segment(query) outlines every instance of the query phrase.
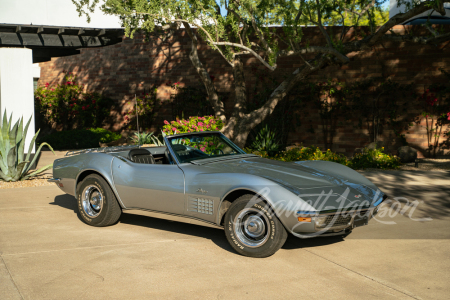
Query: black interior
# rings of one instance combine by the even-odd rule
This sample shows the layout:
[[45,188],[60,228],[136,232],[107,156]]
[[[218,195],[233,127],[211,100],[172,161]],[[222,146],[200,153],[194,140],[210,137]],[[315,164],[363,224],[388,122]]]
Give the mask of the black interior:
[[146,149],[138,148],[129,151],[129,158],[132,162],[144,164],[155,164],[155,159],[151,153]]

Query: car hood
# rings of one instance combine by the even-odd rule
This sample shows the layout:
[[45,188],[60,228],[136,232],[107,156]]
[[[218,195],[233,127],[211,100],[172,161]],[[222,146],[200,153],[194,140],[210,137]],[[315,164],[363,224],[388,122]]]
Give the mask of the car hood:
[[210,163],[202,166],[208,170],[215,173],[244,173],[262,177],[277,183],[297,195],[318,210],[323,210],[352,207],[357,206],[372,206],[385,196],[372,182],[357,172],[341,164],[325,161],[311,161],[285,162],[255,157],[233,159]]

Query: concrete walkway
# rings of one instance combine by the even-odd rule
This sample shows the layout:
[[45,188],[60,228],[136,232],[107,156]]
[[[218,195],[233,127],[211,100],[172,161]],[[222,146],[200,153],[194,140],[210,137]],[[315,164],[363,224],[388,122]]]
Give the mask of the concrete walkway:
[[[367,176],[393,197],[402,197],[391,203],[389,213],[363,227],[358,228],[346,238],[321,238],[302,240],[290,237],[283,248],[273,256],[265,259],[253,259],[237,255],[229,245],[222,230],[181,222],[177,219],[165,220],[154,214],[126,211],[117,225],[105,228],[96,228],[84,224],[77,217],[75,199],[62,193],[56,186],[0,190],[0,299],[147,299],[158,298],[181,299],[435,299],[448,299],[450,294],[450,187],[449,172],[388,172],[365,172]],[[395,202],[402,206],[403,214],[395,213]],[[413,205],[404,205],[418,199],[419,205],[412,211]]]

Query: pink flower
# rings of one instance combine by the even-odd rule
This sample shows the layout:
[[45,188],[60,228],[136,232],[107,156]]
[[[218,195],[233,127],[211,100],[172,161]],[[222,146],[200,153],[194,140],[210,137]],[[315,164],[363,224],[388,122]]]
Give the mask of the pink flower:
[[45,87],[48,87],[49,85],[48,81],[45,85]]
[[175,133],[176,129],[175,126],[174,128],[173,126],[172,131],[174,131]]
[[449,121],[450,119],[450,112],[447,113],[448,119]]
[[206,148],[205,147],[201,147],[200,150],[204,152],[206,151]]
[[50,107],[52,107],[52,104],[49,104]]
[[199,121],[198,126],[203,126],[203,124],[204,123],[200,122]]
[[166,120],[164,120],[164,124],[169,125],[169,122]]

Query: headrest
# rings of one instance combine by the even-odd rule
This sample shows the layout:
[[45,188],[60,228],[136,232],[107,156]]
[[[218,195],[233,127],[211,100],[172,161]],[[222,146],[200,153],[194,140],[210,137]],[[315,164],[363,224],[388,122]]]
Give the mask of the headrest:
[[150,151],[146,150],[148,149],[138,148],[136,148],[129,151],[129,159],[133,161],[133,156],[138,155],[151,155]]

